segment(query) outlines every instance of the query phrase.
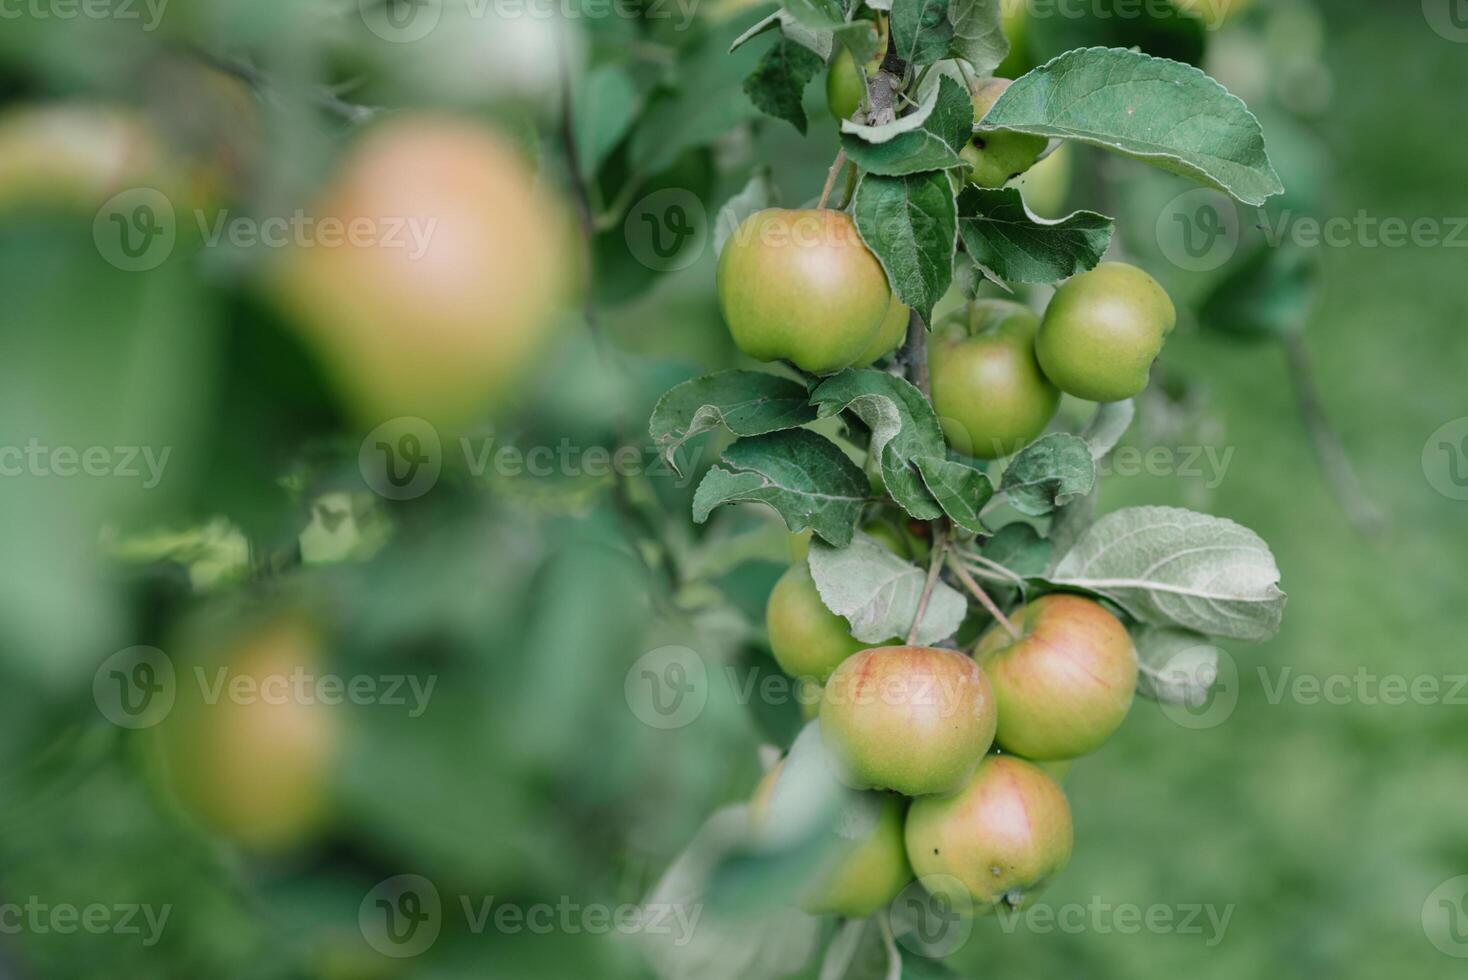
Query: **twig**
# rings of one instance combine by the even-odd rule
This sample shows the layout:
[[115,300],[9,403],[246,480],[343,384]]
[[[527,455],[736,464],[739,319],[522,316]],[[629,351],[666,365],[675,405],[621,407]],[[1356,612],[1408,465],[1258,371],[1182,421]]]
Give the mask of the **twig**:
[[1307,349],[1298,335],[1290,334],[1282,339],[1298,409],[1307,429],[1315,456],[1325,475],[1330,491],[1358,531],[1365,534],[1376,534],[1384,527],[1384,516],[1377,504],[1366,495],[1338,433],[1324,409],[1314,378],[1313,366]]
[[846,155],[843,148],[838,153],[830,169],[817,206],[818,210],[825,209],[827,202],[834,187],[837,178],[846,162]]
[[909,647],[915,643],[919,628],[926,611],[941,570],[943,556],[947,542],[947,535],[939,534],[934,540],[930,565],[924,589],[921,595],[913,622],[906,638],[906,643]]
[[[206,64],[238,79],[263,95],[277,91],[278,87],[269,77],[253,66],[244,62],[219,56],[197,47],[189,48],[194,56]],[[305,90],[304,96],[319,106],[353,123],[362,123],[384,110],[378,107],[348,102],[327,87],[314,87]]]
[[907,379],[921,391],[925,398],[931,399],[928,356],[926,339],[926,329],[917,311],[912,311],[910,315],[907,339],[898,356],[898,363],[902,365]]
[[974,563],[969,566],[969,570],[974,574],[980,577],[1014,586],[1022,590],[1027,586],[1025,580],[1020,576],[996,562],[978,555],[965,554],[964,558],[969,562]]
[[1021,639],[1021,634],[1014,624],[999,608],[978,583],[955,557],[950,554],[948,562],[950,568],[966,588],[1004,628],[1015,640]]

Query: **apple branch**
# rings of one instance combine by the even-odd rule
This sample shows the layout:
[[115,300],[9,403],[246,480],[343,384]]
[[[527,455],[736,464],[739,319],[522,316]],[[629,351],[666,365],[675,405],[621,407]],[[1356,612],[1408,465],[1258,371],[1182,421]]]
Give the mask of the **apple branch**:
[[947,543],[947,534],[940,534],[935,537],[927,579],[919,601],[914,619],[906,638],[906,643],[909,647],[915,643],[919,628],[926,611],[941,570],[942,560]]
[[999,608],[992,599],[956,557],[949,555],[948,565],[964,586],[1005,629],[1016,640],[1021,639],[1021,633],[1011,620]]

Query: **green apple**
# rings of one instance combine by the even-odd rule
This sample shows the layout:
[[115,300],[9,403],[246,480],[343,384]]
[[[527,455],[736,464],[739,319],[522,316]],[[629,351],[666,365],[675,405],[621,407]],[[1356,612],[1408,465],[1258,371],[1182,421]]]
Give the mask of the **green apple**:
[[997,459],[1017,452],[1043,432],[1058,411],[1061,393],[1042,373],[1033,348],[1040,318],[1022,304],[997,299],[974,302],[959,318],[965,318],[973,336],[945,332],[931,350],[931,399],[948,443],[957,451],[979,459]]
[[1176,323],[1176,310],[1166,291],[1148,273],[1128,264],[1108,262],[1069,280],[1057,291],[1045,313],[1036,343],[1038,359],[1047,377],[1062,390],[1077,397],[1098,402],[1121,401],[1139,394],[1147,386],[1150,370]]
[[748,217],[730,237],[719,260],[717,282],[720,306],[736,345],[746,354],[762,361],[785,360],[812,374],[830,374],[855,364],[875,342],[891,311],[892,295],[883,267],[862,241],[849,215],[839,211],[768,209]]
[[[838,122],[851,119],[865,102],[866,89],[862,75],[858,70],[853,56],[843,43],[832,61],[827,74],[826,89],[828,105],[833,116]],[[879,71],[888,45],[884,19],[879,19],[876,25],[879,34],[877,49],[879,53],[864,65],[866,78],[870,80]]]
[[[975,134],[960,155],[968,167],[967,180],[982,188],[993,189],[1000,188],[1032,167],[1049,144],[1046,138],[1029,134],[998,131]],[[972,97],[975,123],[980,123],[1012,82],[1003,78],[990,78],[982,81],[975,87]]]
[[952,650],[907,646],[889,646],[862,651],[843,661],[826,683],[819,715],[822,738],[844,782],[856,789],[888,789],[910,796],[951,791],[962,783],[992,744],[996,723],[995,697],[983,672],[972,659]]
[[910,309],[901,303],[894,293],[888,313],[876,337],[855,363],[854,367],[868,367],[900,348],[907,338],[910,318]]
[[[873,795],[872,801],[880,808],[871,829],[858,839],[841,839],[812,882],[800,893],[799,906],[810,915],[831,914],[862,919],[889,904],[913,877],[906,853],[904,834],[904,800],[892,794]],[[767,772],[757,787],[750,804],[751,819],[758,832],[769,819],[771,797],[786,764],[783,759]]]
[[821,599],[806,563],[801,562],[788,569],[777,582],[767,602],[766,623],[772,651],[779,666],[791,677],[812,679],[818,683],[824,682],[843,660],[867,646],[852,636],[848,621],[828,609]]
[[[963,906],[965,897],[970,898],[977,912],[1022,908],[1067,865],[1073,849],[1073,827],[1069,804],[1061,787],[1036,765],[1013,756],[989,755],[962,789],[950,795],[922,797],[911,805],[905,828],[907,852],[915,873],[929,890]],[[964,889],[968,896],[947,893]]]
[[1062,143],[1056,150],[1034,165],[1013,185],[1019,189],[1026,205],[1032,212],[1042,217],[1056,219],[1064,217],[1072,179],[1072,149],[1070,143]]
[[174,799],[209,829],[250,849],[266,852],[286,851],[307,841],[325,823],[330,811],[329,775],[340,739],[341,720],[333,708],[298,692],[297,676],[321,676],[319,629],[306,617],[295,613],[269,616],[242,626],[232,624],[201,633],[206,644],[217,642],[218,632],[227,638],[198,665],[212,678],[216,670],[224,670],[220,697],[210,699],[199,684],[180,682],[173,710],[157,729],[163,778]]
[[1066,760],[1085,755],[1100,747],[1122,724],[1132,705],[1139,667],[1131,638],[1124,625],[1098,602],[1075,595],[1050,594],[1025,605],[1010,618],[1022,634],[1017,641],[998,623],[985,633],[973,653],[991,681],[1000,714],[995,742],[1004,750],[1034,760]]
[[281,257],[273,284],[285,310],[323,362],[341,394],[360,421],[374,425],[388,418],[416,415],[447,431],[461,428],[505,400],[530,375],[558,321],[578,266],[567,213],[513,147],[494,133],[469,120],[404,111],[367,129],[309,212],[324,231],[328,222],[353,232],[334,244],[324,240],[290,248]]

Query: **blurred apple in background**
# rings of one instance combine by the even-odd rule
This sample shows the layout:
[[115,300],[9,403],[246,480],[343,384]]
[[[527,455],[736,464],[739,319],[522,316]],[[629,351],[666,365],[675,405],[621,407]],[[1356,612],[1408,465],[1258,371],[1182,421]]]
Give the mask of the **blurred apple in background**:
[[290,248],[278,264],[272,287],[356,415],[368,425],[398,416],[417,416],[452,431],[502,401],[532,373],[567,298],[579,259],[571,246],[569,218],[561,204],[538,180],[517,151],[496,133],[470,121],[438,115],[405,113],[367,129],[308,213],[317,222],[335,218],[353,234],[342,244],[309,243]]

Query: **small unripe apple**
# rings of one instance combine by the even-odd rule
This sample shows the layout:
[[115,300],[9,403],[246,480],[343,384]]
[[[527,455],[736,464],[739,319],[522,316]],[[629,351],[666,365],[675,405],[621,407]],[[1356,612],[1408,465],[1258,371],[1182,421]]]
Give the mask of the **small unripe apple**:
[[[892,794],[882,794],[880,800],[873,798],[879,809],[875,822],[868,833],[856,840],[842,839],[809,886],[801,891],[799,906],[810,915],[831,914],[861,919],[889,904],[914,876],[907,858],[904,836],[904,800]],[[770,818],[770,801],[785,766],[783,759],[764,775],[750,802],[751,819],[758,833]]]
[[1120,726],[1131,708],[1139,670],[1135,650],[1125,626],[1099,603],[1076,595],[1050,594],[1025,605],[1010,617],[1022,635],[1017,641],[998,623],[985,633],[973,653],[990,679],[998,706],[999,719],[995,742],[1004,750],[1035,760],[1073,759],[1098,749]]
[[[851,119],[865,101],[866,89],[862,76],[849,49],[842,44],[828,70],[826,85],[828,105],[833,116],[838,122]],[[877,47],[879,54],[864,65],[866,77],[869,81],[880,69],[887,46],[887,37],[884,20],[877,23],[879,37]]]
[[777,582],[767,603],[766,624],[773,655],[782,670],[794,678],[810,678],[820,684],[848,657],[867,646],[852,636],[849,621],[828,609],[822,601],[806,563],[800,562],[788,569]]
[[[997,189],[1022,174],[1035,164],[1048,145],[1047,138],[1024,133],[995,131],[975,134],[961,153],[961,158],[969,167],[966,179],[982,188]],[[973,92],[972,98],[975,122],[980,123],[1003,93],[1012,83],[1009,79],[991,78],[980,82]]]
[[340,719],[335,711],[297,681],[321,676],[320,639],[316,625],[297,613],[251,623],[227,638],[223,649],[199,665],[209,683],[220,685],[212,698],[194,678],[194,671],[180,674],[176,704],[158,730],[164,780],[175,798],[206,827],[253,850],[281,851],[303,843],[322,826],[330,811],[329,776],[339,740]]
[[746,354],[762,361],[786,360],[812,374],[830,374],[855,364],[872,347],[891,312],[892,295],[884,269],[864,243],[849,215],[838,211],[768,209],[750,216],[731,235],[719,260],[717,284],[721,309],[737,347]]
[[996,725],[995,697],[983,672],[973,660],[953,650],[908,646],[889,646],[862,651],[843,661],[826,683],[819,716],[823,740],[836,762],[841,779],[856,789],[889,789],[909,796],[950,791],[962,783],[992,744]]
[[[512,146],[484,127],[466,120],[404,112],[368,129],[308,213],[318,222],[323,240],[292,248],[281,259],[275,284],[282,303],[361,421],[373,424],[398,416],[416,416],[453,431],[504,400],[527,378],[556,325],[577,265],[565,212]],[[348,231],[341,241],[325,242],[327,222]]]
[[1066,282],[1056,293],[1045,313],[1036,343],[1038,360],[1047,377],[1061,390],[1080,398],[1098,402],[1113,402],[1131,398],[1146,388],[1151,367],[1176,324],[1176,310],[1166,291],[1145,271],[1125,263],[1107,262]]
[[[920,881],[937,895],[964,887],[976,911],[989,912],[1001,907],[1022,909],[1069,862],[1073,845],[1072,817],[1065,793],[1051,777],[1033,764],[1010,755],[986,756],[971,780],[956,793],[919,799],[910,806],[905,833],[908,856]],[[964,895],[947,895],[962,908]]]
[[932,348],[931,369],[932,401],[948,443],[959,452],[980,459],[998,459],[1018,451],[1041,434],[1057,413],[1061,392],[1043,374],[1033,348],[1040,318],[1024,305],[996,299],[973,303],[967,315],[972,336],[947,334]]

